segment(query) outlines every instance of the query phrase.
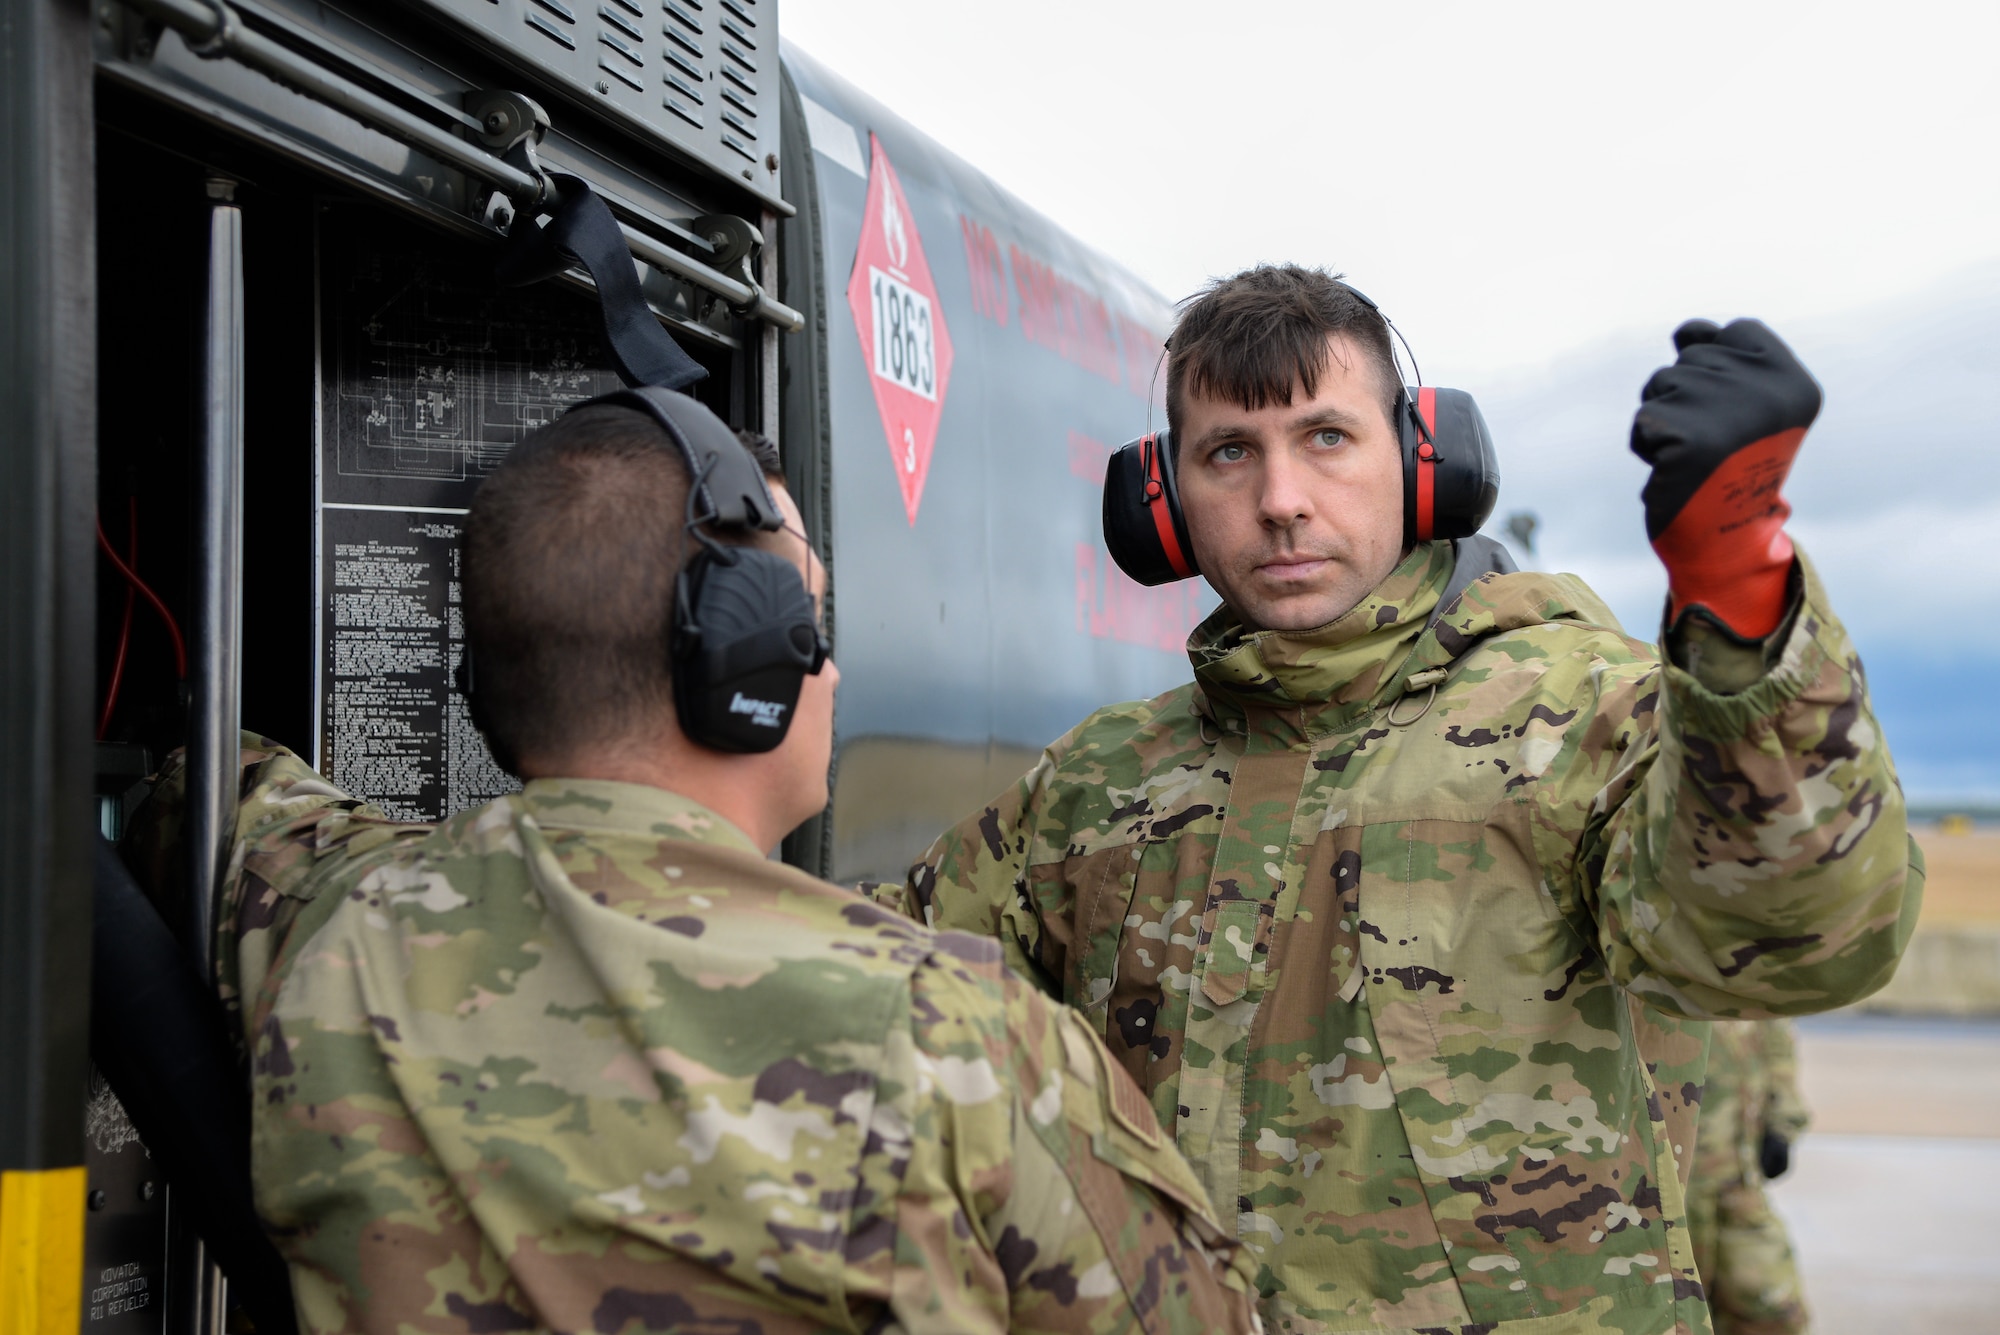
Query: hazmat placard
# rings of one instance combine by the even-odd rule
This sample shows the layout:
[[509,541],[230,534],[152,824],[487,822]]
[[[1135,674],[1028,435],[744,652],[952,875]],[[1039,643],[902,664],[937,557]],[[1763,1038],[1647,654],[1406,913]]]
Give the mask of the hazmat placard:
[[948,385],[952,360],[952,345],[920,235],[895,172],[879,139],[871,132],[869,184],[860,237],[847,294],[909,524],[915,525]]

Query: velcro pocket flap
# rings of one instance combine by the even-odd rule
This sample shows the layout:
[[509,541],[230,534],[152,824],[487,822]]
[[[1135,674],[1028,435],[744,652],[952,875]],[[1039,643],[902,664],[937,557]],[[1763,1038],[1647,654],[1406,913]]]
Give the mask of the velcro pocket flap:
[[1263,906],[1256,902],[1244,900],[1228,900],[1217,905],[1209,937],[1203,948],[1202,993],[1212,1004],[1225,1005],[1240,998],[1246,989],[1257,954]]

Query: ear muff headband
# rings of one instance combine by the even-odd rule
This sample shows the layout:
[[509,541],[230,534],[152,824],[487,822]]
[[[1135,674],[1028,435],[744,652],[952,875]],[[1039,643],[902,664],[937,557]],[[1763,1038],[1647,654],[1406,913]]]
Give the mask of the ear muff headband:
[[701,525],[735,531],[759,530],[776,532],[785,522],[759,467],[729,427],[706,406],[684,394],[650,385],[613,391],[576,405],[570,411],[599,406],[625,407],[646,414],[658,424],[680,452],[690,475],[690,495]]

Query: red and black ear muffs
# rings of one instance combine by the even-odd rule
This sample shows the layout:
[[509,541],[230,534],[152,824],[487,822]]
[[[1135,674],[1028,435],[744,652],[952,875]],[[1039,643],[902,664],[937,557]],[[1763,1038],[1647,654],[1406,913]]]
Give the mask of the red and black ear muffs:
[[[1473,398],[1465,391],[1422,387],[1404,393],[1398,425],[1403,464],[1405,544],[1473,536],[1491,515],[1498,497],[1499,474],[1490,432]],[[1106,546],[1121,570],[1139,584],[1153,586],[1199,575],[1179,497],[1170,432],[1162,431],[1125,444],[1112,455],[1106,474],[1103,504],[1103,527]]]
[[1199,575],[1178,494],[1173,447],[1169,431],[1163,430],[1124,445],[1111,456],[1106,472],[1102,520],[1106,545],[1118,566],[1141,585],[1155,586]]
[[1406,389],[1398,422],[1404,479],[1405,544],[1470,537],[1490,518],[1497,499],[1500,477],[1490,432],[1475,401],[1466,391],[1426,387]]

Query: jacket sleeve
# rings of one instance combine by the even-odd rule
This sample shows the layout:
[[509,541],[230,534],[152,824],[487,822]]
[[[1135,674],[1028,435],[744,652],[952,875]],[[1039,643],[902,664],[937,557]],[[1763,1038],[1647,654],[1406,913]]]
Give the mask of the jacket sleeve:
[[[1608,667],[1598,674],[1597,713],[1552,800],[1582,810],[1580,834],[1540,850],[1559,897],[1581,909],[1612,978],[1663,1010],[1696,1018],[1743,1018],[1810,1013],[1853,1002],[1887,983],[1914,926],[1921,895],[1922,862],[1907,832],[1903,794],[1868,699],[1862,665],[1811,568],[1800,558],[1798,607],[1768,656],[1769,669],[1737,693],[1720,693],[1674,662]],[[1539,840],[1562,818],[1541,825]]]
[[912,1331],[1044,1332],[1048,1335],[1242,1335],[1257,1328],[1250,1263],[1231,1232],[1220,1226],[1204,1193],[1144,1097],[1076,1012],[1051,1001],[1000,968],[992,941],[944,933],[932,962],[914,973],[909,1090],[910,1154],[893,1207],[897,1240],[889,1300],[902,1328]]
[[[231,852],[222,880],[214,920],[215,987],[232,1021],[240,1023],[243,998],[258,991],[271,958],[312,899],[326,871],[413,832],[428,833],[430,826],[398,825],[373,806],[343,793],[282,744],[246,730],[240,738],[240,801]],[[176,750],[163,767],[154,788],[122,842],[120,851],[158,903],[185,895],[182,844],[186,794],[186,755]]]
[[1048,867],[1059,873],[1068,829],[1062,804],[1080,796],[1074,786],[1057,782],[1064,763],[1093,726],[1126,707],[1114,706],[1094,714],[1048,747],[1035,767],[983,807],[940,836],[911,868],[904,883],[863,887],[877,902],[938,929],[957,930],[1000,940],[1006,964],[1051,995],[1061,997],[1062,957],[1068,945],[1070,888],[1059,875],[1031,876],[1030,867]]
[[1766,1023],[1764,1050],[1768,1080],[1768,1093],[1762,1116],[1764,1126],[1788,1141],[1796,1140],[1810,1124],[1810,1111],[1804,1101],[1798,1082],[1798,1067],[1794,1027],[1789,1020],[1775,1019]]

